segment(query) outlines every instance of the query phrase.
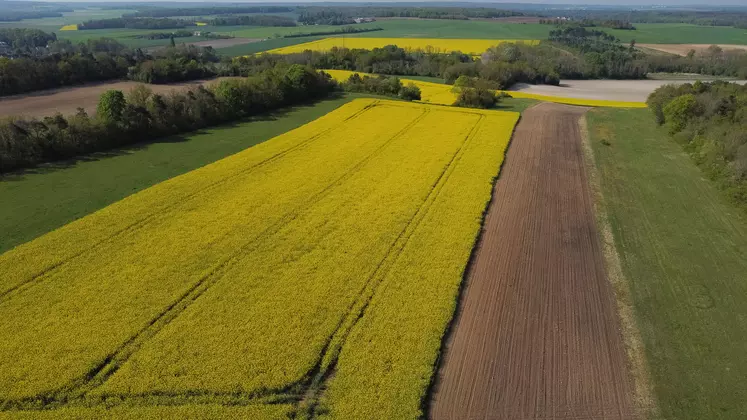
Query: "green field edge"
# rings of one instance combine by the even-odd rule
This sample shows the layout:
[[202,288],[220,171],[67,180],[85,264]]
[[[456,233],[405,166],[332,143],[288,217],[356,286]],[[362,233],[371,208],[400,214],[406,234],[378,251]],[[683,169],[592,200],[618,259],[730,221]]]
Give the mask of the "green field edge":
[[619,253],[622,272],[629,284],[634,317],[642,337],[658,411],[648,413],[652,418],[681,419],[735,419],[747,416],[747,360],[743,358],[747,342],[747,302],[742,298],[747,292],[744,274],[747,270],[747,218],[707,179],[686,153],[653,120],[651,113],[645,110],[615,109],[594,109],[587,114],[591,144],[615,246]]

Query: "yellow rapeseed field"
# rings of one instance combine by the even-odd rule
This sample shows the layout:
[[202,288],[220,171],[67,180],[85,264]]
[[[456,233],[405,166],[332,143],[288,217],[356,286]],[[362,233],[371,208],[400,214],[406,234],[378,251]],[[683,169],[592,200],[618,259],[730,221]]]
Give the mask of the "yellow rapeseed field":
[[[645,102],[633,102],[602,100],[571,98],[541,95],[521,92],[519,91],[502,91],[516,98],[536,99],[536,100],[574,105],[600,107],[643,108],[647,106]],[[456,93],[452,92],[452,86],[444,84],[435,83],[409,79],[403,77],[399,79],[405,84],[412,83],[419,87],[421,91],[421,102],[434,104],[449,105],[454,103],[457,97]],[[370,74],[344,70],[323,70],[332,76],[336,81],[346,81],[353,73],[358,73],[362,75],[374,76]]]
[[78,25],[76,24],[68,24],[70,25],[65,25],[60,28],[61,31],[74,31],[78,30]]
[[267,53],[284,54],[299,53],[306,50],[321,51],[326,51],[336,47],[367,49],[379,48],[388,45],[396,45],[402,48],[415,50],[419,49],[447,53],[453,51],[460,51],[467,54],[476,55],[481,54],[491,47],[504,43],[525,43],[531,45],[537,45],[539,40],[481,39],[446,39],[424,38],[393,38],[331,37],[296,45],[279,48],[267,51]]
[[[0,256],[0,410],[54,408],[48,418],[181,418],[195,403],[210,416],[240,417],[271,418],[301,412],[318,401],[329,416],[347,419],[364,412],[377,418],[417,417],[446,325],[453,313],[459,283],[480,226],[480,218],[519,114],[364,99],[358,99],[309,124],[210,165],[156,185],[10,251]],[[33,412],[0,412],[0,418],[35,418]]]

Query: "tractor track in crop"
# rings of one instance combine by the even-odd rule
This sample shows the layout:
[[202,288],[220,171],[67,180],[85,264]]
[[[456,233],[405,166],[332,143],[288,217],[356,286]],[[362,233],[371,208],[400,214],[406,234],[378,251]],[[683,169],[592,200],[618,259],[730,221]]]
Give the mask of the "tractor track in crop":
[[[195,301],[221,279],[226,270],[259,243],[275,233],[309,207],[323,198],[334,189],[357,172],[372,159],[431,113],[427,107],[423,112],[384,142],[368,155],[346,171],[324,188],[270,226],[213,266],[211,270],[195,282],[191,287],[151,320],[145,327],[132,336],[83,376],[62,388],[49,394],[16,400],[0,401],[0,410],[15,409],[53,409],[69,403],[78,404],[88,397],[88,393],[100,386],[108,379],[134,354],[149,340],[175,319]],[[235,393],[217,393],[205,390],[188,393],[190,397],[209,396],[222,396],[232,401],[245,401],[249,399],[272,398],[295,398],[285,394],[311,379],[303,378],[299,382],[277,390],[268,390],[252,393],[241,392]],[[169,393],[156,393],[152,396],[162,399],[168,397]],[[150,395],[144,394],[133,397],[147,399]],[[358,114],[377,105],[375,103],[358,112]],[[332,128],[314,136],[318,137],[332,130]],[[172,396],[182,398],[184,394],[175,394]],[[126,399],[130,396],[117,396]]]
[[393,242],[385,255],[363,285],[357,297],[346,312],[347,314],[332,334],[319,359],[313,371],[313,378],[305,387],[303,399],[300,403],[299,410],[309,417],[314,417],[321,394],[325,388],[328,381],[334,374],[337,362],[349,335],[358,323],[364,316],[373,298],[379,290],[391,269],[395,266],[401,254],[437,199],[446,183],[461,159],[467,146],[477,133],[484,120],[484,115],[479,115],[478,119],[444,168],[433,183],[427,196]]
[[[82,250],[66,257],[33,275],[25,281],[0,293],[0,303],[10,299],[15,294],[20,293],[37,283],[57,269],[74,260],[82,257],[90,251],[96,249],[101,245],[116,239],[130,232],[134,232],[146,226],[158,216],[164,217],[173,210],[198,197],[202,194],[210,191],[240,176],[270,164],[291,153],[300,149],[340,126],[335,126],[323,130],[303,140],[292,146],[269,157],[253,165],[229,175],[186,195],[181,200],[175,200],[170,204],[156,209],[152,212],[105,237]],[[353,114],[345,119],[344,123],[355,119],[376,106],[379,101],[376,101]]]

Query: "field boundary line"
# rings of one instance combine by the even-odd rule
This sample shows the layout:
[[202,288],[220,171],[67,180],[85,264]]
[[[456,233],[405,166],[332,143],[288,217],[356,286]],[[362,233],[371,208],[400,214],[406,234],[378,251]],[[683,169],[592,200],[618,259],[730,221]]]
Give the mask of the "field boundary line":
[[[0,402],[2,408],[13,407],[23,408],[33,401],[41,401],[41,407],[63,405],[69,401],[86,398],[89,392],[102,385],[134,354],[149,340],[157,334],[167,325],[174,320],[206,291],[223,278],[226,270],[251,248],[275,233],[288,222],[294,219],[306,209],[323,198],[332,190],[358,171],[382,151],[429,114],[430,110],[426,108],[408,124],[329,184],[293,210],[289,212],[276,222],[242,245],[234,252],[211,268],[181,295],[158,314],[142,329],[128,339],[81,378],[75,379],[69,384],[47,395],[31,398]],[[225,395],[248,396],[252,398],[259,398],[287,393],[306,379],[302,379],[278,390],[268,390],[256,393],[234,393]],[[117,395],[102,395],[101,400]],[[151,394],[139,394],[138,397],[146,397]],[[160,396],[166,393],[155,393]]]
[[314,417],[324,385],[334,373],[337,362],[349,335],[364,316],[371,302],[384,282],[391,269],[395,265],[411,238],[427,215],[463,155],[466,147],[478,132],[486,116],[480,113],[476,122],[444,168],[434,182],[428,194],[392,244],[386,254],[366,281],[341,322],[330,338],[330,345],[320,356],[318,371],[312,381],[308,385],[303,400],[297,410],[303,412],[310,418]]
[[[433,368],[430,380],[425,393],[421,400],[421,410],[424,419],[430,419],[431,403],[436,390],[437,390],[440,382],[440,373],[450,341],[453,337],[453,331],[461,314],[461,306],[463,301],[464,293],[468,283],[470,273],[473,268],[478,248],[481,244],[485,228],[485,220],[495,199],[495,187],[500,178],[507,161],[508,151],[514,140],[514,136],[517,128],[522,118],[522,114],[520,113],[514,125],[508,142],[503,152],[503,158],[497,172],[490,181],[490,196],[482,212],[480,219],[480,227],[475,237],[467,263],[462,274],[462,278],[457,291],[455,308],[451,318],[447,324],[441,339],[440,347]],[[528,107],[528,109],[541,105],[541,102]]]
[[612,286],[622,333],[623,341],[627,356],[628,373],[632,380],[634,408],[642,418],[656,418],[660,417],[647,358],[640,330],[635,316],[630,284],[623,271],[619,253],[617,249],[607,210],[607,206],[601,187],[597,165],[590,137],[586,115],[582,115],[578,121],[579,130],[581,135],[584,164],[592,198],[592,208],[595,214],[603,253],[607,278]]
[[[71,255],[35,274],[29,279],[5,291],[0,294],[0,304],[10,299],[15,294],[20,293],[36,284],[37,280],[42,281],[45,276],[58,268],[96,248],[100,245],[129,232],[134,231],[147,225],[147,223],[156,218],[170,213],[172,209],[189,201],[201,194],[209,191],[235,178],[272,163],[284,156],[300,149],[340,126],[338,125],[319,132],[306,139],[251,166],[240,170],[232,174],[191,193],[186,195],[181,199],[163,207],[128,225],[75,254]],[[345,119],[343,123],[357,118],[380,103],[376,100]]]

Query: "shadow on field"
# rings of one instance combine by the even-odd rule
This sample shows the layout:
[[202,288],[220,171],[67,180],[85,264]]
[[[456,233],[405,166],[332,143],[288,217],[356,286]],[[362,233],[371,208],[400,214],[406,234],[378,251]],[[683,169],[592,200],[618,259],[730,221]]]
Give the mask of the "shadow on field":
[[26,175],[44,174],[70,168],[82,163],[101,160],[135,153],[156,144],[181,143],[190,141],[193,136],[219,133],[220,131],[232,129],[254,122],[269,122],[282,119],[292,112],[313,107],[322,101],[339,99],[344,94],[334,94],[323,100],[303,103],[230,122],[197,130],[168,136],[119,147],[104,151],[96,152],[67,159],[44,163],[36,166],[6,173],[0,175],[0,182],[22,181]]

